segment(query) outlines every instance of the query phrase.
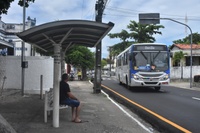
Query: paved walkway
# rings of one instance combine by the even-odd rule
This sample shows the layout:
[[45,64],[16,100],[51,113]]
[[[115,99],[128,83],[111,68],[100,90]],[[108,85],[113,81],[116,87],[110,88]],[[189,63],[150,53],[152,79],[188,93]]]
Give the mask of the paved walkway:
[[[60,110],[60,119],[59,117],[60,124],[60,128],[52,128],[52,116],[48,117],[48,122],[44,124],[44,101],[40,99],[40,95],[25,95],[23,98],[21,95],[21,90],[11,89],[4,90],[2,96],[0,96],[0,133],[8,133],[8,131],[20,133],[65,133],[63,132],[72,133],[134,133],[143,133],[152,132],[157,133],[157,131],[153,130],[151,126],[139,118],[137,116],[121,105],[126,112],[130,113],[133,118],[131,118],[128,116],[108,99],[103,93],[99,94],[93,94],[93,85],[86,81],[73,81],[69,82],[72,92],[81,100],[83,104],[81,112],[81,119],[87,122],[82,123],[75,123],[71,122],[71,112],[70,108]],[[169,85],[187,89],[196,90],[200,91],[200,87],[194,87],[190,88],[190,82],[173,82]]]
[[[129,111],[129,112],[133,118],[131,118],[123,112],[106,97],[103,93],[99,94],[93,94],[93,85],[86,81],[73,81],[69,82],[72,92],[81,100],[83,104],[81,112],[81,119],[87,122],[82,123],[75,123],[71,122],[71,108],[60,110],[59,128],[52,127],[52,116],[48,117],[48,122],[44,124],[44,101],[40,99],[40,95],[27,95],[23,97],[21,95],[21,90],[5,90],[0,98],[0,113],[3,117],[2,119],[0,116],[0,126],[2,121],[7,121],[11,126],[17,133],[66,133],[64,132],[71,133],[147,133],[151,131],[155,133],[158,132],[153,130],[151,126],[139,118],[134,114],[124,107],[125,111]],[[0,133],[8,133],[8,131],[3,131],[0,129]]]
[[199,87],[200,84],[192,84],[191,88],[190,86],[190,82],[171,82],[170,85],[171,86],[179,87],[185,89],[193,90],[200,91],[200,85]]

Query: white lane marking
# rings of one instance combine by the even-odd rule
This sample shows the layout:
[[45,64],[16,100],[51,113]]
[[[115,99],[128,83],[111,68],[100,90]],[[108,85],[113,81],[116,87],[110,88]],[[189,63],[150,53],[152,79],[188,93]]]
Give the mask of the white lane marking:
[[195,97],[191,97],[193,98],[191,99],[200,100],[200,98]]
[[118,104],[112,99],[109,97],[109,95],[102,90],[101,91],[102,93],[107,96],[108,99],[112,101],[110,102],[112,102],[121,110],[129,117],[133,120],[144,129],[150,133],[154,133],[152,131],[148,129],[148,128],[135,118],[132,116],[126,111]]

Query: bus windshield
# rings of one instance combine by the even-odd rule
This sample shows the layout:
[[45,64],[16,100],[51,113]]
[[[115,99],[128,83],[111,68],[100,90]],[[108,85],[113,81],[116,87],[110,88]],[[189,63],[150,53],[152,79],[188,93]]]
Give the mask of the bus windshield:
[[158,52],[150,51],[137,51],[133,52],[133,58],[132,63],[133,63],[132,65],[134,70],[143,71],[154,71],[161,72],[167,70],[168,70],[169,64],[168,60],[168,56],[167,52],[163,51],[156,51]]

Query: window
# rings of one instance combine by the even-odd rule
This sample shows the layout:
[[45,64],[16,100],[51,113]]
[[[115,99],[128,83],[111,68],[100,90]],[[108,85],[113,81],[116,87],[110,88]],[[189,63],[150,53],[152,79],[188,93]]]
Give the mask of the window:
[[123,65],[128,65],[128,51],[124,53]]
[[7,29],[15,29],[15,25],[11,24],[9,24],[8,26],[7,24]]
[[121,57],[120,55],[117,59],[117,66],[121,66]]

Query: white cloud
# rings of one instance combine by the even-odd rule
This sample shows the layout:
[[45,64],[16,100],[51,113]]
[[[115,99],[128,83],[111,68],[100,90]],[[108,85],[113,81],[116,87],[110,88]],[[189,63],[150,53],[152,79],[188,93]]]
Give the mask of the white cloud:
[[[138,22],[138,13],[160,13],[160,18],[171,18],[181,22],[185,24],[185,19],[186,13],[188,20],[186,24],[190,26],[193,33],[197,32],[200,33],[200,24],[199,26],[200,17],[199,13],[200,5],[198,0],[187,0],[183,1],[177,0],[152,0],[148,1],[144,0],[124,0],[126,1],[118,0],[109,0],[104,11],[103,20],[104,23],[108,23],[109,21],[115,23],[114,28],[109,33],[116,33],[121,32],[122,29],[126,29],[127,25],[130,23],[130,19]],[[95,4],[97,0],[49,0],[35,0],[35,3],[32,3],[29,8],[26,9],[26,16],[30,16],[32,18],[36,18],[38,25],[48,22],[59,20],[78,19],[95,20]],[[189,29],[185,30],[185,26],[176,23],[169,20],[161,20],[160,23],[166,28],[161,30],[163,35],[155,35],[157,42],[161,42],[170,45],[172,44],[172,41],[183,38],[190,33]],[[17,0],[12,3],[7,15],[2,15],[2,20],[7,23],[22,23],[23,19],[23,8],[17,5]],[[111,39],[106,36],[102,42],[102,54],[104,58],[108,56],[107,46],[111,46],[119,42],[119,39]]]

